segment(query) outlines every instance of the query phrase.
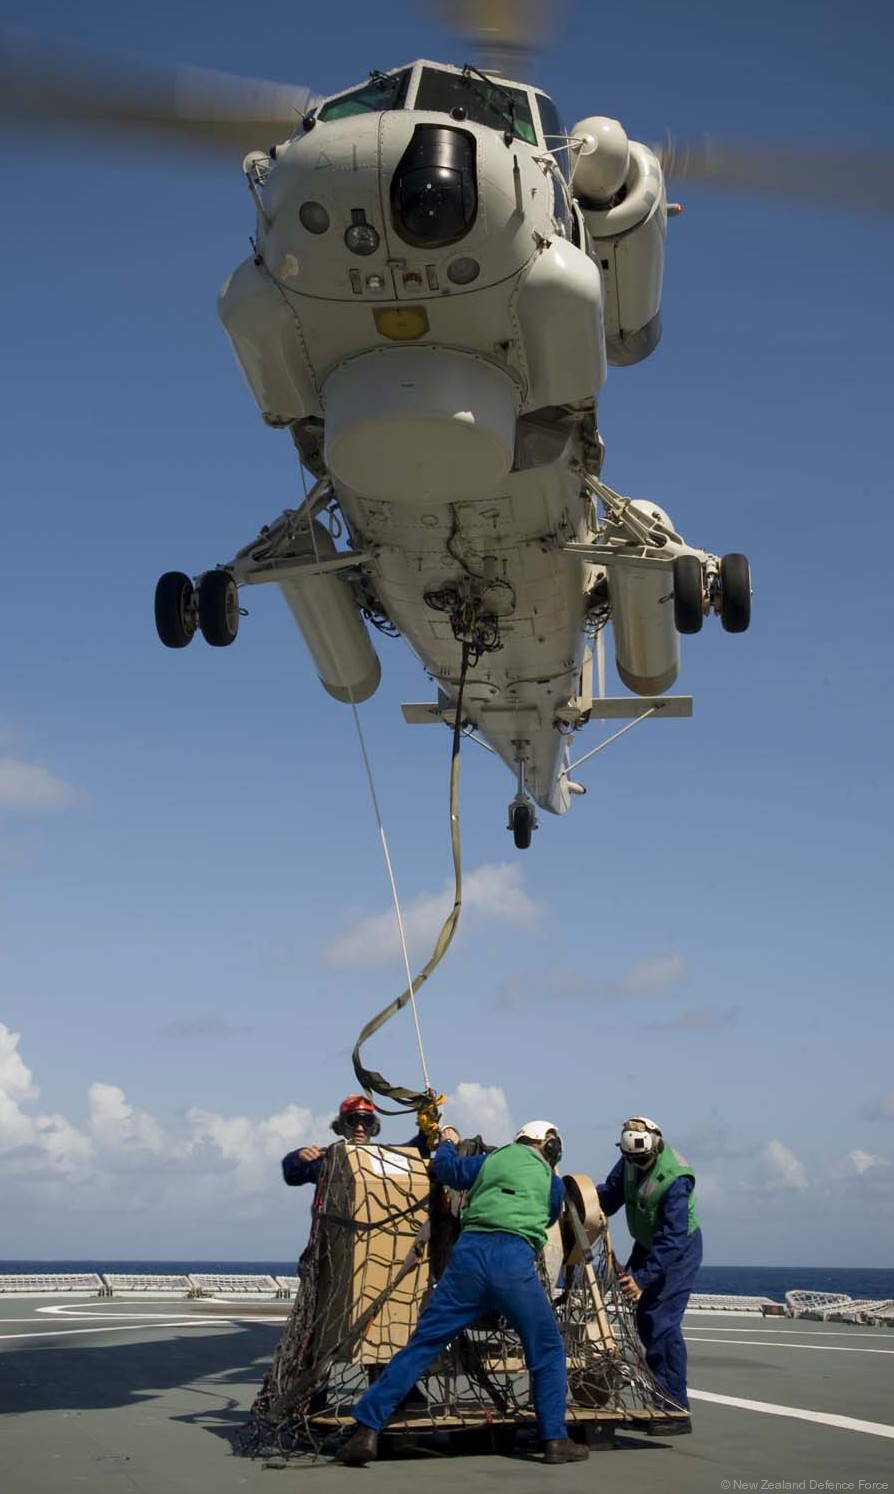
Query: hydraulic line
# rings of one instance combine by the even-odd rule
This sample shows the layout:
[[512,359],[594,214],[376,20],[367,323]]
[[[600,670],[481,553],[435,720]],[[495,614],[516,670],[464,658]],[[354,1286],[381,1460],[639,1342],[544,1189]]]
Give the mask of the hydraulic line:
[[408,977],[407,989],[364,1026],[353,1049],[352,1060],[357,1079],[363,1089],[397,1102],[401,1109],[382,1113],[398,1113],[429,1108],[436,1098],[430,1086],[423,1057],[423,1073],[428,1087],[424,1093],[403,1086],[390,1084],[381,1074],[364,1066],[361,1057],[361,1049],[368,1039],[409,1002],[413,1002],[415,1011],[415,995],[441,961],[454,936],[458,924],[462,902],[462,876],[459,813],[459,767],[462,736],[462,703],[471,650],[469,643],[464,641],[454,719],[449,792],[452,855],[455,881],[454,902],[437,938],[431,957],[415,978]]

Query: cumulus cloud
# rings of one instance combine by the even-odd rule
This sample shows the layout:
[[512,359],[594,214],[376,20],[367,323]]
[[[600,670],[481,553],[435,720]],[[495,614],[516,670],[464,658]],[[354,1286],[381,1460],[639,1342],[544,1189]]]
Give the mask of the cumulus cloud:
[[[522,870],[518,862],[483,865],[464,877],[461,927],[468,929],[486,922],[501,922],[512,926],[529,928],[541,922],[545,906],[531,898],[522,887]],[[323,963],[338,968],[367,968],[401,959],[400,943],[395,913],[390,910],[364,919],[331,941],[322,951]],[[439,894],[420,894],[401,908],[407,946],[414,958],[431,950],[453,903],[454,888],[449,882]]]
[[805,1191],[808,1185],[804,1166],[791,1149],[777,1139],[773,1139],[763,1148],[762,1157],[768,1169],[770,1181],[787,1189],[798,1191]]
[[268,1193],[280,1158],[288,1150],[324,1135],[328,1120],[294,1104],[266,1118],[229,1117],[196,1107],[185,1112],[185,1134],[170,1135],[154,1116],[131,1103],[120,1086],[98,1081],[89,1085],[87,1122],[81,1130],[59,1115],[34,1112],[40,1092],[19,1051],[20,1037],[0,1022],[0,1176],[7,1206],[12,1206],[11,1188],[20,1187],[28,1196],[63,1202],[66,1209],[108,1203],[133,1209],[161,1210],[170,1207],[188,1210],[221,1207],[221,1179],[224,1175],[227,1203],[238,1210],[260,1202]]
[[515,1132],[505,1094],[501,1087],[485,1086],[475,1082],[461,1082],[447,1099],[444,1109],[446,1121],[454,1125],[461,1135],[473,1136],[480,1133],[485,1141],[495,1144],[506,1143]]
[[894,1090],[892,1090],[868,1108],[867,1114],[870,1119],[894,1120]]
[[41,812],[70,807],[79,802],[79,795],[69,784],[46,769],[6,755],[0,757],[0,807],[26,812]]
[[874,1156],[861,1149],[854,1149],[848,1155],[847,1160],[854,1172],[860,1176],[873,1169],[887,1166],[885,1159]]

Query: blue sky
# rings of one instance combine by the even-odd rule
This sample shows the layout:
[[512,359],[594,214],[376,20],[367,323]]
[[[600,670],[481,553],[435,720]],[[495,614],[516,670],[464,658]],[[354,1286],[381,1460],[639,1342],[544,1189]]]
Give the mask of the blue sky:
[[[354,1085],[348,1054],[361,1025],[403,987],[385,870],[350,711],[326,697],[280,597],[258,587],[235,648],[167,653],[154,636],[151,595],[161,570],[200,571],[227,557],[301,493],[289,437],[264,428],[215,317],[217,287],[247,252],[253,219],[238,160],[220,166],[110,139],[77,140],[6,134],[2,174],[7,223],[0,277],[3,390],[0,700],[0,1165],[5,1199],[2,1256],[290,1258],[303,1240],[308,1199],[281,1186],[277,1160],[288,1147],[321,1138],[337,1100]],[[530,1115],[549,1115],[564,1132],[568,1169],[604,1176],[624,1115],[652,1114],[697,1168],[708,1263],[890,1265],[894,1241],[894,1082],[891,1070],[891,413],[891,219],[672,187],[686,209],[670,226],[661,347],[644,366],[613,370],[599,409],[611,486],[661,503],[694,545],[748,552],[754,572],[754,625],[740,638],[713,626],[686,642],[680,689],[696,697],[693,720],[643,724],[581,771],[589,792],[563,820],[544,816],[530,853],[517,854],[504,827],[512,778],[472,743],[463,752],[462,826],[469,895],[458,940],[418,1002],[430,1072],[459,1120],[500,1140]],[[594,112],[618,116],[635,139],[701,131],[858,147],[891,142],[891,13],[879,3],[641,4],[576,8],[537,76],[569,122]],[[404,0],[309,11],[271,0],[257,17],[231,1],[165,0],[138,11],[97,1],[7,4],[2,19],[82,44],[306,84],[326,93],[415,56],[466,59]],[[449,899],[448,732],[403,726],[399,703],[429,698],[430,685],[401,643],[380,640],[384,684],[361,712],[416,960],[422,964]],[[404,1084],[420,1079],[410,1021],[400,1018],[367,1050],[373,1065]]]

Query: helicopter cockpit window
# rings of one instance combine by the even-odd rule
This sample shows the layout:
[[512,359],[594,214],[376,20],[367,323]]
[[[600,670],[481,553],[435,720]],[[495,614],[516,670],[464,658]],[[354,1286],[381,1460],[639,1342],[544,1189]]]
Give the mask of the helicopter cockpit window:
[[548,96],[538,93],[536,98],[540,113],[541,121],[546,147],[554,157],[563,176],[568,180],[570,168],[570,153],[568,143],[568,132],[562,121],[555,104]]
[[415,110],[445,113],[502,131],[510,131],[513,136],[532,145],[538,144],[529,97],[526,91],[487,79],[475,73],[450,73],[426,66],[422,72],[413,106]]
[[330,100],[321,106],[316,116],[320,121],[327,122],[365,113],[373,113],[402,108],[405,101],[411,70],[404,69],[393,73],[372,73],[368,83]]

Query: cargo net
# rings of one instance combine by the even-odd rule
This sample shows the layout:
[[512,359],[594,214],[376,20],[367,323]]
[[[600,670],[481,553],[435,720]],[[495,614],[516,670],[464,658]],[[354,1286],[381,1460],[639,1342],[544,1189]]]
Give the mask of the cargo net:
[[[295,1304],[237,1447],[250,1456],[305,1458],[334,1455],[354,1426],[351,1407],[409,1339],[429,1291],[443,1271],[459,1229],[460,1196],[429,1181],[426,1163],[411,1149],[339,1143],[329,1148],[315,1195],[310,1237],[301,1262],[301,1280]],[[538,1264],[566,1346],[569,1423],[644,1424],[677,1409],[667,1402],[646,1367],[630,1307],[618,1287],[608,1233],[603,1229],[589,1256],[589,1234],[554,1225]],[[521,1341],[506,1320],[494,1313],[466,1328],[431,1365],[390,1418],[385,1433],[424,1438],[448,1433],[460,1446],[473,1432],[496,1448],[508,1446],[518,1429],[534,1430],[534,1416]],[[581,1177],[575,1183],[599,1208],[593,1184]],[[579,1214],[584,1218],[591,1200],[578,1193]],[[483,1150],[478,1139],[460,1144],[463,1150]]]

